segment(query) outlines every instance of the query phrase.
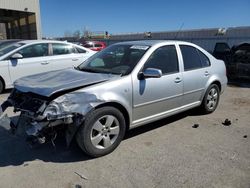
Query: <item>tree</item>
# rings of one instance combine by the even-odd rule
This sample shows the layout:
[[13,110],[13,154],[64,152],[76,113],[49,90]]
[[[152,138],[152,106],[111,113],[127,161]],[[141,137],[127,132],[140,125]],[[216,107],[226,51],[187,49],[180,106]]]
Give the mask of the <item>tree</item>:
[[64,37],[72,37],[73,35],[71,31],[68,30],[64,32]]
[[73,38],[74,37],[78,39],[81,37],[81,33],[80,30],[76,30],[73,34]]
[[91,35],[91,30],[87,27],[85,26],[83,30],[83,37],[85,38],[89,38]]

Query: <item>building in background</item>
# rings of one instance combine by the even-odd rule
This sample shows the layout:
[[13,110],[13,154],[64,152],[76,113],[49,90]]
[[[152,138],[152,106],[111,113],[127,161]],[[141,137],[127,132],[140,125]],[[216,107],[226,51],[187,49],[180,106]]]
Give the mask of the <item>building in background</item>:
[[41,30],[41,26],[40,9],[39,0],[0,0],[0,39],[41,39],[42,37]]
[[108,45],[119,42],[123,41],[140,40],[178,40],[191,42],[196,44],[202,47],[211,53],[213,51],[216,43],[228,43],[230,47],[237,44],[244,42],[250,42],[250,26],[245,26],[243,27],[218,28],[199,29],[175,31],[150,32],[138,33],[117,34],[110,35],[108,39],[103,39],[102,41],[106,42]]

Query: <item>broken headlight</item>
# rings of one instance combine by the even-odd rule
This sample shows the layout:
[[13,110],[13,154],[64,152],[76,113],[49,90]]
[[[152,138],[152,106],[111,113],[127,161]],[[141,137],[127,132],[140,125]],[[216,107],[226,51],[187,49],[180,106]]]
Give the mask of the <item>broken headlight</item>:
[[62,114],[62,112],[60,108],[60,105],[56,103],[52,103],[48,105],[45,110],[43,114],[43,116],[47,117],[48,120],[58,119],[58,116],[59,118]]
[[66,113],[62,105],[62,104],[54,102],[53,102],[49,104],[46,108],[43,114],[43,116],[47,118],[49,120],[53,120],[60,119],[64,118],[73,117],[73,115],[71,113],[67,112]]

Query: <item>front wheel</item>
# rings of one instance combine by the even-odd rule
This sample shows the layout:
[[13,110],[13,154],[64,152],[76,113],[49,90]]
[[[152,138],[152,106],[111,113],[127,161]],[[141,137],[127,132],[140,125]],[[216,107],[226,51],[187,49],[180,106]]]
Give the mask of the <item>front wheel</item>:
[[110,153],[119,145],[125,134],[125,129],[126,129],[124,116],[122,114],[118,109],[111,107],[103,107],[90,112],[86,117],[84,124],[78,132],[76,136],[77,142],[81,149],[87,154],[93,157],[99,157]]
[[214,112],[218,105],[220,97],[220,92],[219,87],[215,84],[211,84],[213,85],[210,85],[205,94],[204,98],[202,102],[201,107],[204,113],[208,114]]

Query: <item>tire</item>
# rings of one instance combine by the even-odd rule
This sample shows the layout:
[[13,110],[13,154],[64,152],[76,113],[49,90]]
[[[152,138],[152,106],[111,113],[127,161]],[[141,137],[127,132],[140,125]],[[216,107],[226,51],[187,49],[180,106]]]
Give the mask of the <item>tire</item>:
[[215,111],[218,105],[220,97],[220,91],[218,85],[214,84],[210,85],[206,92],[201,105],[201,108],[204,113],[207,114],[211,113]]
[[4,90],[4,84],[1,78],[0,79],[0,95]]
[[81,149],[88,155],[92,157],[98,157],[103,156],[112,152],[120,143],[124,137],[126,128],[124,116],[122,114],[119,110],[113,107],[104,107],[97,109],[88,113],[83,124],[77,133],[76,138],[78,144]]

